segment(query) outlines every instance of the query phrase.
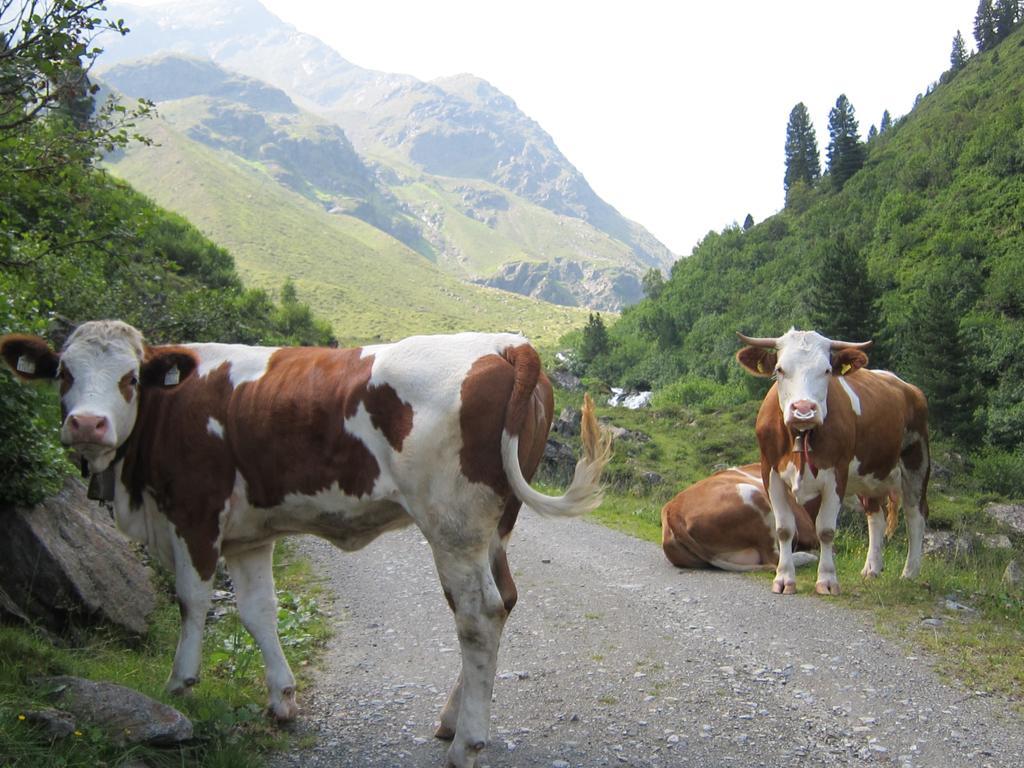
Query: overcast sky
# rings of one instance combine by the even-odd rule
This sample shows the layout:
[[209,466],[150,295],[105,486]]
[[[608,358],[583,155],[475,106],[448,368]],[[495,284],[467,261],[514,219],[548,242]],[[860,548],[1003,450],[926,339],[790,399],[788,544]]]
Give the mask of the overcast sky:
[[862,137],[887,108],[894,118],[907,114],[916,98],[948,68],[953,37],[959,28],[971,49],[977,0],[748,0],[685,2],[658,0],[518,0],[502,3],[485,0],[389,0],[324,2],[320,0],[262,0],[271,11],[300,30],[315,35],[357,66],[429,79],[466,72],[482,77],[514,99],[525,113],[540,123],[600,196],[626,216],[642,224],[677,254],[686,255],[709,230],[717,231],[751,213],[758,222],[782,208],[785,130],[790,110],[800,100],[809,108],[825,163],[829,111],[844,92],[856,110]]

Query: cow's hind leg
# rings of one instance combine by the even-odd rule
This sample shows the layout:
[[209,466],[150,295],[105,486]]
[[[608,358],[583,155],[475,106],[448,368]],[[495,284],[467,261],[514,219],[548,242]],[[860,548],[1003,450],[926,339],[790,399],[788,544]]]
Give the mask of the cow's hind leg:
[[927,440],[920,439],[916,444],[912,443],[908,448],[904,449],[901,459],[903,473],[902,478],[903,506],[908,536],[908,552],[901,578],[916,578],[920,572],[924,532],[928,514],[927,489],[930,471],[930,460]]
[[442,585],[453,609],[461,649],[462,671],[443,712],[438,736],[452,736],[453,742],[448,752],[448,765],[457,768],[472,768],[487,741],[491,703],[500,637],[509,610],[505,605],[515,603],[514,590],[503,547],[492,545],[475,552],[456,551],[439,545],[433,547],[435,560]]
[[174,658],[171,674],[166,684],[167,691],[176,695],[187,693],[199,680],[203,634],[207,613],[211,604],[213,577],[205,579],[198,573],[193,563],[186,544],[175,535],[172,539],[175,573],[175,587],[181,618],[181,624],[178,643]]
[[277,604],[272,568],[272,560],[274,544],[270,544],[225,557],[235,590],[238,609],[242,622],[261,650],[264,659],[269,697],[268,711],[278,720],[292,720],[299,713],[295,698],[295,680],[281,647],[277,630],[278,623]]
[[[492,573],[507,612],[510,613],[518,598],[517,590],[508,564],[506,548],[509,536],[495,537],[490,554]],[[435,737],[447,740],[454,738],[462,694],[463,677],[461,671],[442,712],[439,726],[435,732]],[[449,594],[449,600],[451,605],[451,598]]]

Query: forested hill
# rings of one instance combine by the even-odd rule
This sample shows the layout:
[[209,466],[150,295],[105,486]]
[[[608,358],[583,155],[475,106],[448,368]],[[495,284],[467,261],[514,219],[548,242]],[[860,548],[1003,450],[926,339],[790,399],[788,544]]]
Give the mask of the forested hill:
[[867,142],[864,166],[840,186],[827,173],[814,186],[794,185],[782,212],[747,230],[736,227],[707,235],[689,258],[679,259],[665,283],[649,275],[646,300],[628,310],[609,331],[607,347],[583,350],[591,372],[616,383],[662,387],[688,374],[726,382],[743,376],[732,358],[738,346],[735,331],[760,336],[782,334],[791,326],[816,329],[834,338],[875,339],[871,366],[891,368],[923,388],[931,401],[932,421],[944,434],[983,439],[986,443],[1016,451],[1024,442],[1024,95],[1024,29],[1019,28],[997,46],[971,57],[960,70],[947,72],[907,116]]

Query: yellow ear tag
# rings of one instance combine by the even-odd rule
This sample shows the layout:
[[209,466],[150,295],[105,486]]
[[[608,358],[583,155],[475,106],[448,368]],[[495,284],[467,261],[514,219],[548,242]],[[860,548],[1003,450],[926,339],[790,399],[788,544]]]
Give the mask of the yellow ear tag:
[[759,360],[757,366],[757,371],[760,373],[764,373],[765,371],[763,364],[763,362]]
[[852,365],[846,362],[841,368],[840,375],[845,375],[852,369]]

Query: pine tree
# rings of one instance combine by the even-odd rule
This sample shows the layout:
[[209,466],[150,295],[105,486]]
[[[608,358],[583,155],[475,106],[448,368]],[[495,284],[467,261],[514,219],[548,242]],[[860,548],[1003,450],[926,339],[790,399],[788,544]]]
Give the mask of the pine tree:
[[587,324],[583,330],[579,356],[583,363],[590,363],[598,356],[607,352],[609,348],[609,341],[607,330],[601,317],[600,313],[590,313]]
[[991,0],[980,0],[974,22],[974,35],[979,52],[987,51],[997,43],[996,32],[996,19]]
[[744,231],[751,229],[754,225],[754,220],[752,214],[748,213],[745,218],[742,226]]
[[884,110],[883,115],[881,119],[879,131],[880,133],[884,133],[889,130],[892,126],[892,119],[890,114],[888,110]]
[[861,168],[865,159],[865,149],[859,137],[858,128],[854,109],[844,93],[837,100],[835,107],[830,111],[829,122],[830,143],[827,150],[828,168],[835,190],[841,190],[847,180]]
[[960,31],[958,30],[953,40],[952,50],[950,58],[951,68],[952,72],[957,72],[965,66],[967,61],[967,54],[964,40]]
[[1019,0],[995,0],[993,11],[995,30],[995,38],[997,42],[1005,38],[1012,30],[1020,16],[1020,5]]
[[878,130],[874,124],[872,124],[869,129],[867,135],[867,141],[869,142],[876,138],[878,134]]
[[787,127],[785,149],[786,170],[784,180],[784,189],[788,192],[796,182],[803,181],[810,187],[814,186],[820,178],[821,172],[816,134],[806,107],[801,101],[791,111]]
[[825,247],[821,255],[821,265],[807,302],[811,320],[816,330],[830,338],[853,341],[863,341],[873,338],[880,328],[880,320],[876,307],[876,292],[869,279],[866,260],[852,245],[841,231]]

